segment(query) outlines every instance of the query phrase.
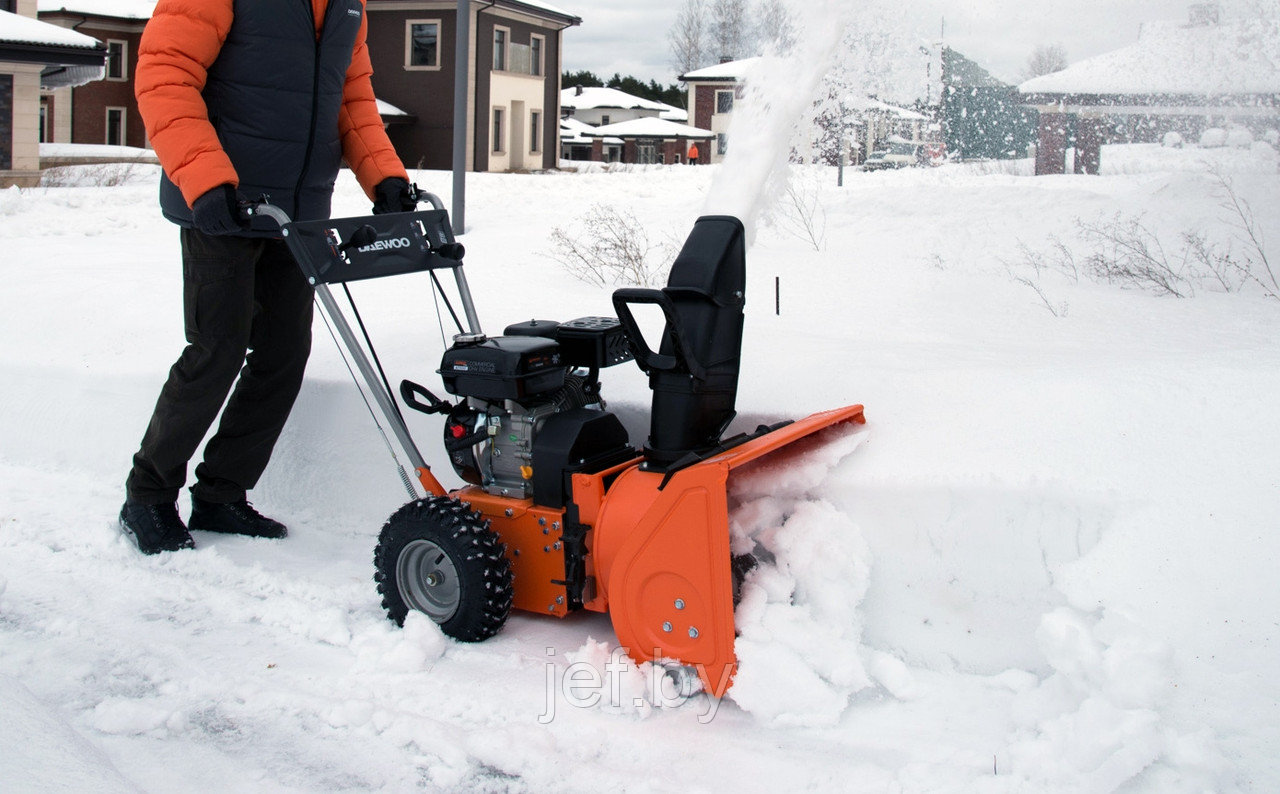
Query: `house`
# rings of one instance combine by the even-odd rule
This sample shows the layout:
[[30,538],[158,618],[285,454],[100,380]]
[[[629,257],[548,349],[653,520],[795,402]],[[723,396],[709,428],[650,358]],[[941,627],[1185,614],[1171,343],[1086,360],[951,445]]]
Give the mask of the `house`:
[[[582,23],[578,17],[549,4],[533,0],[488,0],[469,2],[468,109],[466,117],[467,171],[499,171],[555,168],[559,154],[559,81],[562,70],[563,30]],[[432,0],[408,3],[397,0],[367,0],[369,47],[374,70],[373,85],[378,97],[403,110],[412,119],[388,127],[389,136],[407,166],[447,170],[452,167],[453,107],[457,2]]]
[[692,126],[710,131],[715,138],[710,151],[703,154],[703,160],[714,163],[720,162],[728,151],[728,131],[734,105],[742,96],[743,87],[749,73],[761,61],[758,56],[734,61],[729,61],[680,75],[678,79],[687,84],[688,105],[692,113]]
[[133,94],[133,75],[137,60],[138,45],[142,32],[155,4],[154,0],[39,0],[38,7],[40,21],[92,36],[103,42],[107,49],[106,72],[101,80],[78,86],[70,86],[42,92],[41,109],[47,122],[41,143],[103,144],[143,148],[147,146],[146,134]]
[[[609,136],[598,140],[586,134],[594,129],[591,125],[581,122],[571,116],[560,119],[560,160],[581,161],[590,161],[594,159],[606,163],[621,162],[623,139]],[[594,152],[596,141],[599,141],[600,149],[598,155]]]
[[107,56],[105,45],[89,36],[38,21],[35,0],[0,0],[0,187],[15,185],[30,186],[38,183],[40,174],[39,141],[49,123],[41,102],[41,92],[57,87],[78,85],[101,77]]
[[[582,23],[580,18],[539,0],[473,0],[468,2],[467,109],[465,121],[468,171],[526,170],[556,167],[559,150],[559,77],[561,70],[563,29]],[[373,85],[388,134],[405,164],[413,168],[452,169],[457,0],[367,0],[368,43],[374,71]],[[106,41],[112,56],[107,79],[49,99],[55,123],[45,140],[146,146],[145,134],[133,97],[133,75],[139,37],[155,6],[154,0],[39,0],[41,20],[90,32]]]
[[566,129],[574,136],[568,146],[562,145],[564,159],[643,164],[676,163],[685,162],[691,142],[704,142],[714,136],[707,130],[694,128],[683,123],[689,115],[681,108],[634,96],[615,88],[575,86],[561,90],[562,131]]
[[[812,160],[837,160],[839,151],[847,148],[857,162],[892,138],[922,143],[926,136],[929,120],[924,114],[865,96],[846,96],[838,103],[839,110],[817,120],[812,149],[799,155]],[[736,61],[729,61],[683,74],[678,78],[688,85],[694,127],[709,130],[715,135],[707,160],[714,163],[722,161],[729,148],[729,130],[735,106],[743,100],[745,86],[750,73],[761,65],[762,58],[752,57]]]
[[1280,116],[1280,42],[1263,19],[1222,20],[1216,2],[1192,5],[1187,23],[1165,22],[1144,24],[1135,44],[1075,63],[1058,72],[1028,80],[1017,87],[1024,103],[1039,110],[1036,161],[1036,174],[1063,174],[1066,169],[1066,150],[1074,135],[1076,173],[1098,174],[1103,144],[1117,140],[1154,141],[1171,129],[1194,134],[1207,127],[1237,125],[1262,129],[1275,126]]
[[575,86],[561,90],[561,114],[595,127],[641,118],[656,117],[672,121],[685,122],[688,116],[686,111],[667,104],[637,97],[614,88]]
[[929,116],[866,96],[845,97],[844,104],[855,118],[851,125],[854,131],[851,143],[852,163],[857,164],[871,153],[883,148],[888,142],[900,142],[918,145],[924,144],[928,134]]
[[697,144],[699,148],[698,162],[705,162],[702,154],[707,144],[715,135],[710,131],[656,117],[645,117],[606,125],[589,130],[584,135],[595,140],[618,139],[622,141],[621,162],[639,164],[678,164],[686,161],[692,144]]

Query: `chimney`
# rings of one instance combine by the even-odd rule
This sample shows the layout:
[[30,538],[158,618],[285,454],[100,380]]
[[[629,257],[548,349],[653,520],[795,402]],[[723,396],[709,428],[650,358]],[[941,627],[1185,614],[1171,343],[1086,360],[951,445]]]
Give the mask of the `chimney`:
[[1216,2],[1205,2],[1191,5],[1189,9],[1189,23],[1191,27],[1205,27],[1218,25],[1220,20],[1220,5]]
[[575,96],[581,96],[583,92],[583,87],[580,85],[575,86]]
[[729,56],[724,56],[722,55],[719,60],[719,64],[731,63],[734,59]]

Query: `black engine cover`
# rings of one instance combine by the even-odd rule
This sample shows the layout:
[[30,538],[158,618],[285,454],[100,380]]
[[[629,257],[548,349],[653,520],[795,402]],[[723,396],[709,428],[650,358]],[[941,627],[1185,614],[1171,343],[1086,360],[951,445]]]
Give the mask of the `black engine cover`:
[[565,370],[557,341],[535,336],[505,336],[486,339],[482,342],[457,344],[445,351],[439,372],[449,394],[490,400],[521,399],[558,389],[564,384]]

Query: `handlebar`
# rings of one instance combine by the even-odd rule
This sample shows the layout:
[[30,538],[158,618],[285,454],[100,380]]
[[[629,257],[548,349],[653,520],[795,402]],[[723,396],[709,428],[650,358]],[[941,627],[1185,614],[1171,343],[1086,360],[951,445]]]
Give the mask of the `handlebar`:
[[[256,199],[250,200],[239,200],[238,205],[241,220],[249,221],[256,216],[263,216],[271,219],[281,228],[292,221],[288,214],[280,207],[271,203],[269,195],[263,194]],[[441,199],[435,194],[420,188],[415,184],[410,184],[409,195],[416,203],[428,202],[434,210],[445,210],[444,204]]]

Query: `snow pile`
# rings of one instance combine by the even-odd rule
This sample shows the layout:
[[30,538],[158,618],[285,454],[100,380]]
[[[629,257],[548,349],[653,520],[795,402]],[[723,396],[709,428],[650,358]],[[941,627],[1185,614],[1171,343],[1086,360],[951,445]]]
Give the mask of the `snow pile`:
[[637,665],[623,649],[607,642],[589,637],[580,648],[566,654],[568,664],[561,680],[562,693],[575,707],[595,709],[611,714],[647,718],[656,709],[681,705],[684,700],[661,666],[646,662]]
[[1037,687],[1021,694],[1014,704],[1013,714],[1026,733],[1008,748],[1008,759],[1016,777],[1033,787],[1045,788],[1063,779],[1077,780],[1084,791],[1114,791],[1141,775],[1148,790],[1189,792],[1217,790],[1230,779],[1212,733],[1203,727],[1180,732],[1165,711],[1175,684],[1172,651],[1166,644],[1148,638],[1130,620],[1109,611],[1095,617],[1065,606],[1044,616],[1036,637],[1054,673]]
[[104,753],[46,706],[22,683],[6,675],[0,675],[0,703],[3,707],[3,717],[0,721],[0,778],[6,791],[59,791],[83,794],[121,794],[138,791],[119,772]]
[[856,611],[869,585],[870,553],[860,531],[846,515],[820,496],[831,471],[866,439],[865,430],[828,430],[826,444],[802,443],[776,454],[784,460],[767,459],[730,479],[730,525],[733,555],[751,555],[757,565],[746,573],[736,614],[738,671],[729,695],[745,710],[766,722],[781,725],[832,725],[839,719],[854,692],[872,685],[860,651],[861,621]]

